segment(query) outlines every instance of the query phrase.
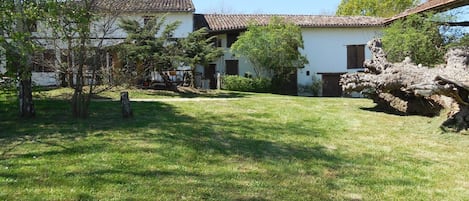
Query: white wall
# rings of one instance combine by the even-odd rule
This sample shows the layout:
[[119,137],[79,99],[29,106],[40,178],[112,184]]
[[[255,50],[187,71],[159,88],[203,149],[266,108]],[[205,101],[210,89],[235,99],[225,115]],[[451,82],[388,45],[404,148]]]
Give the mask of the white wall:
[[242,57],[238,59],[237,55],[232,54],[230,50],[231,49],[227,47],[227,34],[219,34],[221,35],[217,35],[217,39],[221,40],[222,47],[224,50],[224,55],[214,62],[217,66],[216,72],[217,71],[222,75],[226,74],[225,61],[228,60],[238,60],[239,70],[239,75],[244,76],[244,74],[249,72],[250,73],[254,76],[255,74],[254,69],[253,71],[252,65],[247,59]]
[[31,78],[34,85],[43,86],[55,86],[59,84],[58,81],[58,74],[54,72],[32,72],[32,76]]
[[[312,85],[313,75],[320,79],[322,77],[316,73],[325,73],[355,72],[360,69],[347,70],[347,45],[365,45],[370,40],[381,35],[381,28],[377,27],[373,28],[302,28],[303,34],[304,48],[302,52],[307,58],[309,62],[303,69],[298,70],[298,85]],[[242,58],[239,59],[231,54],[230,50],[226,45],[226,34],[221,34],[216,37],[222,40],[222,46],[225,50],[225,55],[215,62],[217,65],[217,69],[221,74],[225,74],[225,60],[239,60],[239,75],[243,76],[245,72],[250,72],[254,74],[252,66],[246,59]],[[368,48],[365,48],[365,59],[371,59],[371,53]],[[310,71],[310,75],[308,77],[306,71]]]
[[4,49],[0,47],[0,74],[2,74],[6,73],[6,59]]
[[[375,28],[307,28],[303,29],[304,50],[302,51],[306,56],[309,62],[304,68],[298,71],[298,84],[303,85],[308,85],[312,83],[312,76],[316,75],[320,78],[321,77],[315,73],[331,73],[354,72],[361,69],[347,70],[347,45],[366,45],[366,43],[372,39],[381,35],[381,28]],[[367,47],[365,47],[365,59],[371,59],[371,53]],[[306,71],[310,71],[310,76],[306,76]]]
[[106,36],[106,38],[125,38],[126,34],[123,30],[119,28],[119,23],[122,18],[134,20],[138,21],[142,26],[144,22],[144,17],[153,16],[157,17],[161,17],[165,16],[166,18],[164,26],[168,24],[176,21],[180,21],[181,23],[174,33],[174,37],[178,38],[182,38],[187,37],[187,35],[193,31],[194,24],[193,23],[193,14],[189,12],[172,12],[170,13],[155,13],[157,14],[150,13],[140,14],[142,13],[130,14],[126,14],[121,16],[113,21],[109,18],[103,18],[96,22],[92,26],[92,31],[95,37],[100,38],[103,36],[103,32],[102,25],[106,23],[113,22],[113,25],[110,32]]

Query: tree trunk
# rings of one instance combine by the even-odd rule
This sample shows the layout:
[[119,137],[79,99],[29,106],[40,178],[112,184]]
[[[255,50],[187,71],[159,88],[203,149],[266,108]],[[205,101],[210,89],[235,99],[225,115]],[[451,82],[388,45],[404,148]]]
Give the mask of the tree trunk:
[[433,116],[438,115],[443,108],[452,104],[445,104],[444,97],[450,97],[453,103],[457,107],[451,107],[448,121],[443,124],[442,127],[449,128],[453,128],[457,131],[468,129],[469,121],[469,102],[468,98],[469,92],[469,70],[468,66],[469,60],[469,47],[449,50],[446,55],[447,65],[431,68],[413,64],[408,58],[401,63],[391,63],[386,60],[386,55],[382,47],[381,41],[377,39],[369,42],[368,45],[373,55],[372,60],[364,61],[365,73],[346,74],[342,76],[341,84],[345,92],[361,92],[365,94],[376,102],[379,108],[392,112],[407,115],[418,115]]
[[76,76],[76,80],[74,94],[72,100],[72,112],[74,117],[80,118],[84,118],[88,117],[88,110],[89,102],[87,98],[86,99],[86,95],[83,91],[84,81],[83,69],[84,71],[84,64],[86,57],[87,52],[86,49],[86,36],[82,35],[81,38],[79,54],[79,63],[78,70]]
[[120,95],[121,98],[120,98],[122,109],[122,116],[125,118],[133,117],[133,112],[131,108],[129,97],[129,93],[127,92],[121,92]]
[[67,54],[67,68],[66,73],[68,76],[68,86],[70,87],[74,87],[74,81],[73,83],[74,78],[73,67],[72,48],[72,40],[73,39],[69,38],[67,40],[68,47]]
[[[31,52],[27,51],[22,52],[26,55],[17,55],[21,58],[18,59],[25,59],[25,62],[17,62],[19,83],[18,89],[19,107],[19,113],[21,117],[25,117],[27,118],[35,116],[35,112],[32,95],[32,83],[31,79],[32,63],[32,59]],[[26,33],[24,32],[29,32],[22,19],[18,19],[16,22],[16,31]],[[16,12],[20,13],[24,13],[23,8],[23,2],[16,0],[15,3],[15,8]],[[30,40],[28,36],[23,39],[23,43]],[[20,44],[19,46],[24,48],[25,44]]]
[[33,100],[32,95],[32,86],[31,79],[20,79],[19,84],[18,91],[19,89],[19,112],[21,117],[29,118],[35,116],[35,112]]

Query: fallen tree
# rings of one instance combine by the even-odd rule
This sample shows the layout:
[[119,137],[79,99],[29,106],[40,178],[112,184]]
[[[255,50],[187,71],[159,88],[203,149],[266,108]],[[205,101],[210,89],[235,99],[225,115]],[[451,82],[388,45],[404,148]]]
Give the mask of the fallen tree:
[[364,62],[365,71],[357,73],[343,75],[340,81],[344,92],[361,92],[374,101],[380,109],[387,111],[404,115],[415,115],[434,116],[439,115],[443,108],[449,108],[448,118],[442,125],[442,129],[451,129],[457,131],[467,130],[469,126],[469,70],[468,66],[469,60],[469,47],[465,47],[453,48],[448,51],[445,57],[447,64],[431,68],[420,65],[416,65],[408,58],[400,63],[391,63],[387,61],[386,54],[382,48],[382,43],[378,38],[369,42],[368,45],[372,53],[372,59]]

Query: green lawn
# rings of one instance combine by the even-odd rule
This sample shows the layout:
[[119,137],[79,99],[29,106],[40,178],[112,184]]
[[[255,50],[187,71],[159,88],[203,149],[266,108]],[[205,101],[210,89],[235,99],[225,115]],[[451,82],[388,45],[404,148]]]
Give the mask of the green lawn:
[[[222,92],[208,95],[213,98],[224,97],[218,100],[194,101],[131,102],[136,116],[132,119],[121,119],[119,102],[92,102],[90,119],[77,120],[70,117],[70,103],[60,99],[62,91],[54,90],[40,93],[36,102],[37,118],[29,120],[19,120],[16,116],[16,104],[13,97],[4,94],[0,95],[0,200],[469,200],[469,135],[443,134],[438,128],[445,117],[431,118],[414,116],[404,117],[372,111],[374,104],[365,99],[327,98],[311,98],[261,94]],[[130,93],[131,97],[154,97],[143,91],[135,90]],[[111,93],[103,97],[118,97]],[[159,98],[165,95],[153,94]]]

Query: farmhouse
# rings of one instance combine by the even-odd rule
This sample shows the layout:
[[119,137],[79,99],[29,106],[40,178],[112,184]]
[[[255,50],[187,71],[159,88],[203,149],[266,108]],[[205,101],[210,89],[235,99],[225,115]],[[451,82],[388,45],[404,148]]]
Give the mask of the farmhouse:
[[[322,86],[321,96],[342,96],[338,81],[341,74],[359,71],[363,69],[363,60],[371,58],[371,53],[364,45],[370,40],[381,35],[381,31],[387,19],[360,16],[350,17],[304,15],[278,15],[214,14],[196,14],[196,8],[191,0],[143,0],[125,1],[99,0],[97,6],[104,9],[112,8],[119,12],[119,18],[125,18],[134,19],[143,24],[152,17],[165,15],[168,23],[180,20],[181,24],[177,29],[174,37],[179,38],[186,37],[190,32],[203,27],[207,27],[211,35],[217,38],[216,45],[225,49],[225,54],[216,61],[207,66],[200,66],[197,70],[203,80],[210,80],[210,87],[214,88],[216,84],[215,74],[219,73],[223,75],[238,75],[243,76],[247,73],[253,72],[252,65],[245,59],[236,57],[228,50],[235,41],[237,37],[245,31],[249,23],[256,23],[260,25],[266,25],[273,16],[284,18],[288,22],[294,23],[302,28],[304,47],[303,53],[310,62],[303,68],[299,69],[294,79],[299,93],[307,92],[308,86],[321,79]],[[60,57],[61,52],[52,51],[53,46],[62,46],[58,49],[65,49],[65,45],[51,38],[39,21],[36,36],[50,50],[39,56],[43,62],[37,62],[34,67],[33,80],[37,85],[58,85],[58,76],[54,69],[46,65],[47,61],[54,62],[54,57]],[[111,26],[114,31],[106,33],[102,30],[104,21],[97,21],[91,25],[93,32],[92,42],[97,43],[97,38],[105,38],[103,44],[109,47],[123,42],[126,37],[126,33],[118,28],[118,19]],[[112,53],[106,53],[107,68],[111,68],[115,64]]]
[[323,96],[341,96],[342,94],[339,84],[339,78],[341,74],[358,71],[362,69],[364,60],[371,57],[371,54],[365,45],[368,41],[381,34],[382,24],[384,19],[380,18],[359,16],[353,17],[322,16],[306,15],[231,15],[209,14],[195,14],[196,28],[201,27],[207,27],[213,35],[217,36],[218,40],[217,44],[226,50],[224,56],[214,63],[209,66],[205,67],[205,77],[208,77],[215,72],[231,75],[243,75],[249,72],[253,72],[251,64],[244,59],[238,59],[228,50],[236,40],[237,37],[245,31],[249,23],[264,25],[268,24],[271,18],[275,16],[283,18],[288,22],[294,23],[302,28],[304,47],[303,53],[310,62],[304,68],[298,69],[297,75],[292,79],[296,81],[300,93],[314,82],[321,79],[323,84],[322,93]]

